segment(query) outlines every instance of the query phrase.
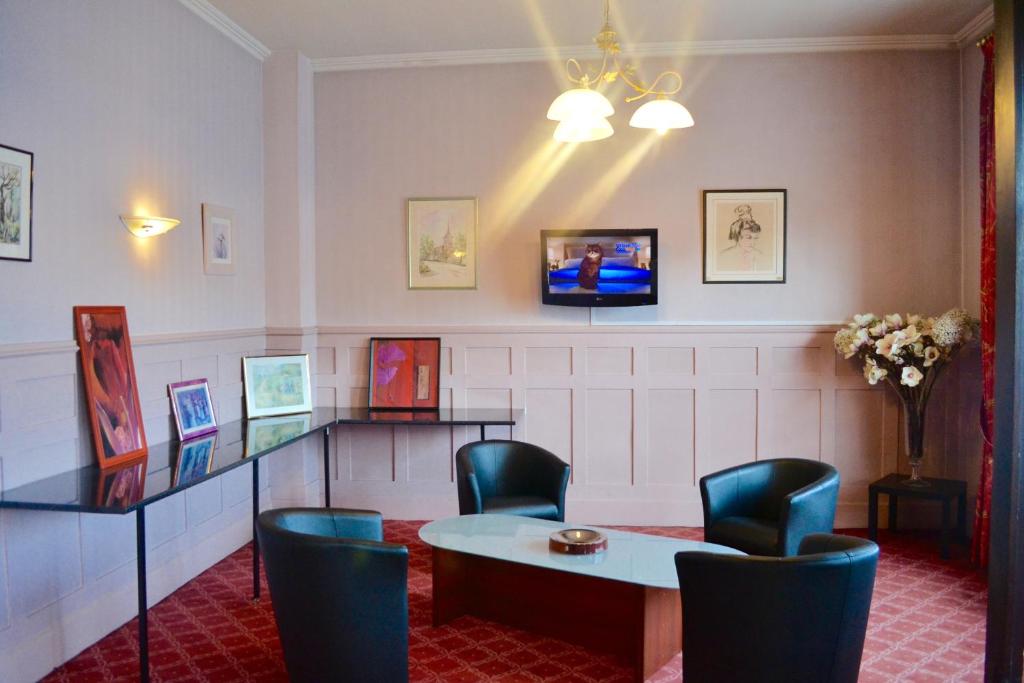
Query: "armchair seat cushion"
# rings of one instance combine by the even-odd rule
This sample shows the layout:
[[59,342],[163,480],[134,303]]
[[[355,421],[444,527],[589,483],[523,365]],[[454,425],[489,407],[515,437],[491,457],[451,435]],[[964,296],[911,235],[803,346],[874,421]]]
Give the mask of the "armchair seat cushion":
[[732,547],[751,555],[759,555],[768,556],[776,554],[778,542],[778,531],[777,522],[747,517],[735,516],[724,518],[715,522],[713,526],[705,531],[706,541]]
[[515,515],[558,521],[560,517],[558,507],[554,502],[538,496],[494,496],[483,500],[483,513],[493,513]]

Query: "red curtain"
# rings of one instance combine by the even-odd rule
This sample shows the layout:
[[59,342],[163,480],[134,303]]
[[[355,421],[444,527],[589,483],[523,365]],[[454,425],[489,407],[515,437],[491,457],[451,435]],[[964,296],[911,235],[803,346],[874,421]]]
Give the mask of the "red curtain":
[[980,159],[981,213],[982,240],[981,249],[981,290],[980,294],[983,395],[981,410],[981,429],[983,436],[983,449],[971,554],[972,562],[980,568],[988,564],[993,460],[994,353],[995,331],[995,288],[996,280],[995,247],[996,207],[994,123],[994,40],[990,35],[979,44],[984,56],[984,67],[981,92]]

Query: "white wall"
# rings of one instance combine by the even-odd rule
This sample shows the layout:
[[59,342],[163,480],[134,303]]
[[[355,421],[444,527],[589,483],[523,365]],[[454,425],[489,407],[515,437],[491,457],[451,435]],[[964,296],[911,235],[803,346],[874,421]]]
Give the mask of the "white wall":
[[[693,58],[674,64],[652,59],[639,65],[645,75],[669,66],[680,66],[686,85],[680,99],[692,110],[697,126],[659,139],[625,125],[634,107],[615,97],[614,137],[572,149],[551,142],[553,123],[543,117],[562,85],[544,63],[318,74],[316,78],[318,280],[318,325],[582,323],[589,312],[539,304],[539,231],[544,228],[658,227],[660,303],[656,308],[596,313],[597,320],[720,321],[838,321],[861,309],[942,311],[960,301],[960,192],[959,62],[956,52],[878,52]],[[784,285],[701,285],[700,190],[750,187],[788,188],[788,282]],[[405,199],[412,196],[479,196],[479,290],[450,292],[407,291]]]
[[[240,356],[264,351],[266,344],[262,161],[262,64],[174,0],[31,1],[0,2],[0,142],[35,152],[33,262],[0,261],[0,450],[0,484],[9,487],[94,462],[73,340],[71,307],[76,304],[119,304],[127,307],[147,436],[151,444],[167,440],[171,431],[166,383],[199,376],[209,378],[221,422],[241,416]],[[0,681],[33,681],[136,614],[134,517],[4,510],[0,520]],[[148,508],[149,595],[152,604],[251,538],[251,469],[245,467]],[[238,264],[236,276],[203,275],[200,206],[204,201],[235,209]],[[122,227],[117,214],[144,211],[182,219],[177,230],[148,241],[137,240]],[[151,461],[148,478],[170,477],[166,463]],[[288,455],[261,479],[266,486]]]
[[[0,115],[0,143],[35,152],[33,262],[0,261],[0,343],[66,340],[72,338],[71,306],[78,304],[126,304],[133,335],[261,327],[264,323],[261,109],[261,64],[174,0],[104,0],[97,2],[34,1],[0,3],[0,92],[5,93]],[[234,208],[239,264],[234,278],[203,275],[200,203],[204,201]],[[129,235],[117,216],[142,211],[183,221],[173,232],[146,242]]]

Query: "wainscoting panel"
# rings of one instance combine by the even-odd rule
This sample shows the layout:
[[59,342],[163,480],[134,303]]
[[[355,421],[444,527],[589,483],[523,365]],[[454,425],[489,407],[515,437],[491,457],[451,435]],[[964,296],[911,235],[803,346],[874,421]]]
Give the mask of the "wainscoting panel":
[[[752,460],[779,457],[804,457],[836,464],[842,476],[839,513],[840,526],[863,526],[866,522],[866,483],[901,468],[899,404],[881,387],[867,386],[857,365],[833,354],[830,327],[796,326],[664,327],[580,327],[522,329],[493,327],[360,329],[356,328],[321,328],[315,343],[322,353],[329,348],[351,361],[336,364],[336,373],[319,373],[315,383],[359,404],[365,400],[365,351],[370,335],[442,336],[441,406],[525,410],[525,418],[513,428],[487,428],[488,437],[522,439],[544,446],[573,465],[567,514],[574,522],[701,525],[698,479],[707,473]],[[367,428],[354,449],[338,429],[338,458],[354,458],[331,489],[339,504],[380,509],[387,517],[434,518],[456,511],[453,457],[461,444],[480,438],[476,428],[439,429],[436,433],[410,428]],[[971,384],[969,376],[952,369],[936,388],[929,431],[927,473],[937,476],[968,477],[978,435],[959,415],[970,413],[971,392],[958,393],[957,387]],[[392,443],[408,444],[407,452]]]

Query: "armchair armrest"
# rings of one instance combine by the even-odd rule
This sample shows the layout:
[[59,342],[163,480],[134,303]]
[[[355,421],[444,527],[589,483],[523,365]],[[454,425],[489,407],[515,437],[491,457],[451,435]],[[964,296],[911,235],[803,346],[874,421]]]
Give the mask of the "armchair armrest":
[[570,466],[552,453],[543,449],[539,449],[537,473],[534,478],[534,483],[539,494],[556,503],[559,513],[559,519],[564,521],[565,511],[565,496],[570,476]]
[[779,542],[779,555],[786,556],[796,554],[803,538],[808,535],[817,533],[830,534],[833,529],[839,484],[839,475],[834,473],[787,495],[783,499],[780,512]]
[[463,470],[457,473],[457,479],[459,510],[459,515],[478,514],[483,514],[483,502],[478,479],[471,458],[460,450],[457,454],[457,470]]
[[874,552],[876,544],[868,540],[851,536],[823,533],[808,534],[800,543],[798,555],[806,555],[836,552]]
[[383,541],[383,529],[382,516],[379,512],[362,510],[349,510],[334,509],[327,511],[333,519],[336,536],[340,538],[374,541]]
[[735,468],[731,468],[702,477],[699,482],[703,508],[705,531],[716,522],[723,518],[742,514],[742,502],[739,495],[739,475]]

